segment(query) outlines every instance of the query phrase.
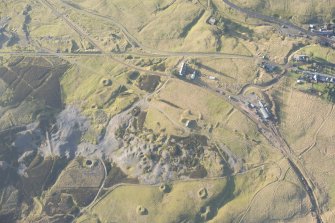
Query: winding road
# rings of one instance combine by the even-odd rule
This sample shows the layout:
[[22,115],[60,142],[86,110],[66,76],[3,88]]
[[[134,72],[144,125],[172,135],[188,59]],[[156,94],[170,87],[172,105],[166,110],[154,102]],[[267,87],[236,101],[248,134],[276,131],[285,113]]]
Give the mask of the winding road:
[[[251,120],[258,127],[258,131],[276,148],[280,151],[287,160],[309,197],[310,202],[312,206],[312,210],[315,214],[317,223],[322,223],[321,212],[313,188],[313,183],[307,172],[302,166],[302,165],[292,150],[283,138],[277,128],[273,123],[264,123],[240,100],[234,101],[229,98],[228,93],[224,95],[216,93],[222,90],[199,83],[199,86],[208,90],[218,95]],[[97,52],[88,53],[72,54],[45,52],[24,52],[0,53],[1,54],[19,55],[52,56],[64,57],[77,55],[84,56],[108,56],[114,61],[132,69],[155,75],[164,76],[168,76],[171,78],[176,78],[171,75],[155,71],[150,71],[134,65],[127,63],[122,59],[118,58],[119,54],[115,54],[107,52],[89,36],[86,32],[63,13],[62,13],[48,0],[40,0],[40,2],[48,8],[58,17],[62,18],[65,23],[78,34],[81,38],[86,40],[94,46]],[[88,15],[95,16],[113,23],[120,28],[127,39],[134,47],[139,48],[144,51],[137,54],[156,57],[161,56],[167,57],[172,56],[215,57],[241,59],[259,59],[256,57],[212,52],[169,52],[152,49],[144,46],[121,24],[112,18],[107,16],[103,16],[89,10],[74,7],[73,5],[63,0],[61,0],[62,3],[74,10],[78,10],[83,13]],[[223,0],[223,2],[232,8],[246,14],[250,17],[257,18],[273,24],[283,25],[297,30],[308,35],[315,36],[323,40],[331,41],[330,39],[318,36],[292,23],[279,19],[263,15],[241,7],[227,0]],[[91,204],[93,205],[98,198],[101,192],[104,187],[104,183],[102,183],[98,193]],[[106,167],[105,169],[105,178],[106,176]],[[132,53],[127,53],[128,55]]]
[[335,40],[322,36],[319,35],[303,28],[297,25],[285,20],[269,16],[261,14],[251,10],[239,6],[228,0],[222,0],[223,2],[233,9],[245,14],[249,17],[259,19],[268,22],[272,24],[276,24],[281,26],[285,26],[289,28],[294,29],[304,34],[317,37],[321,40],[325,41],[331,44],[335,42]]

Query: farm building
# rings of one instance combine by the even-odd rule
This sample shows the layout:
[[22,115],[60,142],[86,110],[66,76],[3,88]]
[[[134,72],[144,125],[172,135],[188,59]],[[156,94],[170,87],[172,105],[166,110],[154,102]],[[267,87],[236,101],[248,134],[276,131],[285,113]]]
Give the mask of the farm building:
[[260,109],[261,116],[266,120],[270,118],[270,115],[266,108],[262,107]]
[[187,66],[185,62],[184,61],[181,65],[180,72],[179,70],[179,75],[182,76],[186,75]]

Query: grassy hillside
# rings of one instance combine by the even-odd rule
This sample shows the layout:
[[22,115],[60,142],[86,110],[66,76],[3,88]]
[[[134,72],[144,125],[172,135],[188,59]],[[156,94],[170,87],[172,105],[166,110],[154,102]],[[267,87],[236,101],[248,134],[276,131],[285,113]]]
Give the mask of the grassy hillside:
[[259,12],[270,15],[280,16],[285,18],[289,18],[296,22],[301,23],[305,23],[321,21],[328,22],[335,18],[335,1],[329,0],[307,0],[305,1],[297,0],[237,0],[233,2],[240,6],[252,9]]

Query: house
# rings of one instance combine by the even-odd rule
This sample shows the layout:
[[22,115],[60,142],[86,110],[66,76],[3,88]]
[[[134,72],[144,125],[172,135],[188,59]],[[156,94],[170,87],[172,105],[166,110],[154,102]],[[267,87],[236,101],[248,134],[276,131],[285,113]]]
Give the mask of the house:
[[315,33],[319,35],[326,36],[333,36],[334,34],[334,30],[318,29],[320,30],[310,30],[314,33]]
[[215,25],[217,21],[214,17],[210,17],[208,21],[209,24],[211,25]]
[[329,24],[319,25],[310,24],[309,29],[312,32],[318,35],[330,37],[335,35],[335,31],[334,26],[333,24]]
[[313,24],[310,24],[309,27],[310,30],[313,30],[317,28],[317,25]]
[[302,72],[304,75],[305,80],[307,80],[324,83],[331,83],[335,84],[335,79],[334,77],[327,74],[320,73],[309,71],[302,71]]
[[319,78],[318,78],[320,82],[328,82],[328,78],[324,76],[319,76]]
[[334,30],[326,30],[322,29],[324,30],[319,30],[318,34],[320,35],[327,36],[333,36],[334,34]]
[[270,73],[274,72],[277,67],[273,65],[269,64],[263,64],[262,66],[266,71],[266,72]]
[[295,61],[303,62],[307,62],[311,59],[306,55],[295,55],[294,58]]

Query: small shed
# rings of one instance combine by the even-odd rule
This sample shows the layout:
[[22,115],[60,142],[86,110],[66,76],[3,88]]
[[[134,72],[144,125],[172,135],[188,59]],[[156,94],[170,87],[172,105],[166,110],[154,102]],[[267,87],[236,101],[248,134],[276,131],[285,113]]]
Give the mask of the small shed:
[[304,83],[304,80],[300,79],[299,78],[296,82],[299,84],[300,84]]
[[214,17],[210,17],[208,21],[209,24],[212,25],[216,25],[217,21]]

